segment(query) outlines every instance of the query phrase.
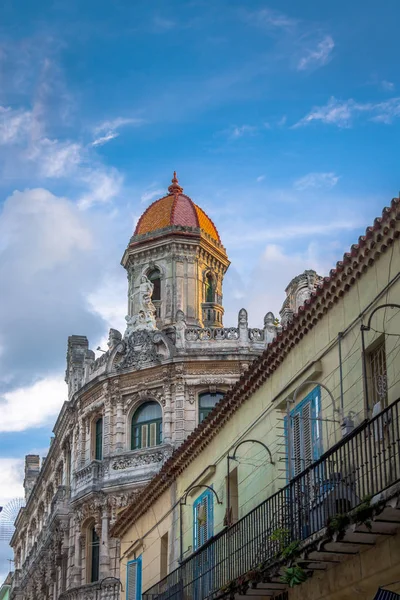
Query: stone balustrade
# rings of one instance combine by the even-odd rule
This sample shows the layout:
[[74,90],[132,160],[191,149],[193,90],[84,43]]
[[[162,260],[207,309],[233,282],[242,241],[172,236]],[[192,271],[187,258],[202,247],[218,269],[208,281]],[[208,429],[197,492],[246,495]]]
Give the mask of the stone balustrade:
[[121,585],[119,581],[112,578],[107,578],[100,582],[93,583],[70,589],[59,596],[59,600],[119,600],[120,596]]
[[159,470],[164,462],[171,456],[173,449],[169,444],[163,444],[150,448],[146,448],[139,450],[132,450],[112,456],[104,457],[102,461],[94,460],[75,473],[74,478],[74,485],[72,490],[71,497],[75,499],[91,491],[95,491],[119,484],[138,481],[146,481]]

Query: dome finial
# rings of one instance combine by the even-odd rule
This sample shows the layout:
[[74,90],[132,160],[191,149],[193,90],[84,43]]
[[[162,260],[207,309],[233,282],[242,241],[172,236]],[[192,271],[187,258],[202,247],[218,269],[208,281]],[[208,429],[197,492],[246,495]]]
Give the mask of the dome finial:
[[168,191],[172,194],[179,194],[183,192],[183,189],[180,185],[179,187],[178,179],[176,173],[176,171],[174,171],[172,180],[172,184],[169,186]]

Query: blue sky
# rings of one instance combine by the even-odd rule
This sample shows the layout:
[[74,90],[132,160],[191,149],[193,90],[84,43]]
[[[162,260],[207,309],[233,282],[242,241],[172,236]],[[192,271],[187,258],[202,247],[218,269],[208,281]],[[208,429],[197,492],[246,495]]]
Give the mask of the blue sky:
[[87,334],[93,348],[104,343],[109,326],[122,328],[126,305],[126,274],[118,264],[138,217],[150,202],[165,192],[175,168],[186,192],[207,211],[216,224],[232,262],[224,287],[225,323],[232,325],[241,306],[248,307],[251,325],[258,326],[267,310],[279,311],[289,279],[309,267],[324,275],[399,191],[400,77],[397,48],[399,9],[397,0],[353,2],[237,1],[54,1],[3,0],[0,10],[0,271],[2,286],[0,301],[0,466],[3,484],[1,502],[20,494],[22,456],[30,451],[45,455],[52,428],[66,392],[63,380],[67,335]]

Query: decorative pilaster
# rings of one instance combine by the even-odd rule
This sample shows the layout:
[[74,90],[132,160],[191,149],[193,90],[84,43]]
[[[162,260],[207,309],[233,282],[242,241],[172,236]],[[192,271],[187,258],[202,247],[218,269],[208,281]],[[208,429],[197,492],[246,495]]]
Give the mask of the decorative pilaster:
[[103,457],[109,456],[111,449],[111,401],[110,386],[108,381],[103,384],[104,411],[103,420]]
[[108,532],[109,528],[109,516],[106,498],[102,509],[101,524],[100,552],[100,574],[101,578],[109,577],[110,573],[110,567],[109,544],[109,536]]
[[81,542],[80,525],[79,520],[75,516],[75,528],[74,551],[74,566],[72,570],[73,577],[73,581],[75,586],[79,586],[81,583],[81,564],[82,560],[81,553]]
[[115,378],[112,382],[113,389],[112,390],[112,398],[116,405],[116,418],[115,429],[116,433],[115,438],[115,449],[116,453],[122,453],[124,446],[124,426],[123,403],[122,398],[119,387],[119,380]]
[[163,369],[163,388],[164,410],[164,421],[163,442],[168,443],[172,443],[172,417],[171,394],[171,388],[169,375],[168,368]]
[[185,437],[185,420],[184,416],[185,394],[184,369],[184,364],[176,364],[175,367],[175,437],[174,442],[179,443],[183,441]]
[[79,453],[79,458],[78,460],[79,464],[79,468],[84,467],[86,460],[86,419],[82,416],[79,423],[79,440],[80,444]]

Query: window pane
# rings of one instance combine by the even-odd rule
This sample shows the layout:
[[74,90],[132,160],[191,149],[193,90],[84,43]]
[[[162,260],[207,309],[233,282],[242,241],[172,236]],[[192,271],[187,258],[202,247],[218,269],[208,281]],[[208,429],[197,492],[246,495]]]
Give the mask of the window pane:
[[215,406],[224,396],[223,392],[217,392],[213,394],[209,393],[204,393],[199,395],[199,424],[205,419]]
[[154,269],[148,276],[148,279],[152,282],[154,287],[152,297],[153,300],[160,300],[161,298],[161,286],[160,273],[158,269]]
[[140,444],[140,427],[136,426],[132,426],[131,446],[132,449],[138,449],[141,447]]
[[160,406],[157,402],[151,401],[153,402],[148,402],[140,406],[135,413],[133,417],[133,423],[141,423],[162,418],[162,411]]
[[91,549],[91,582],[95,582],[99,580],[99,537],[96,532],[94,526],[92,530]]
[[102,460],[102,456],[103,426],[103,420],[104,419],[100,418],[96,421],[95,430],[95,459],[98,460]]

